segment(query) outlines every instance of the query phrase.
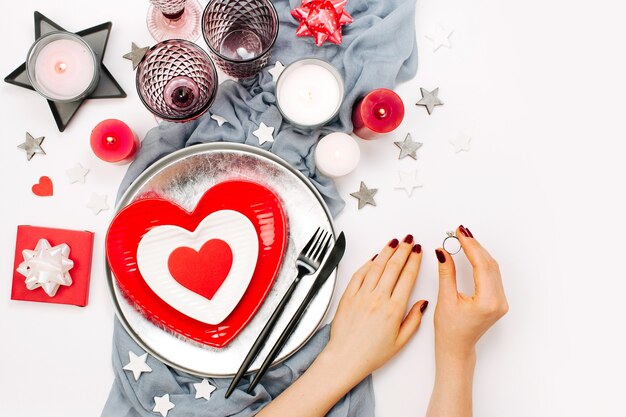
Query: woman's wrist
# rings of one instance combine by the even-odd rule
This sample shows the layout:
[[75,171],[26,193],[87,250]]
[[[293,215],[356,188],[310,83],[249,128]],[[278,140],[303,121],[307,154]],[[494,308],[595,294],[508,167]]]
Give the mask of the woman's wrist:
[[340,388],[345,391],[344,394],[348,392],[369,374],[363,372],[362,366],[354,361],[354,355],[346,355],[338,349],[334,349],[333,344],[328,344],[322,351],[314,363],[318,363],[321,368],[328,369],[331,373],[336,375],[335,383]]

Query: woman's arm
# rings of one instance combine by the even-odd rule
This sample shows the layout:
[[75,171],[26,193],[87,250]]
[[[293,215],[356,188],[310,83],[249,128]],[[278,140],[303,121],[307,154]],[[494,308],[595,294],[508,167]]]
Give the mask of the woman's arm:
[[439,293],[435,316],[435,340],[436,374],[434,387],[426,417],[472,417],[472,386],[474,369],[476,361],[475,346],[482,335],[500,318],[508,311],[508,305],[504,291],[498,264],[478,242],[467,228],[460,226],[456,233],[465,253],[473,267],[475,291],[473,297],[458,292],[456,284],[456,274],[454,262],[451,256],[442,249],[437,249],[436,253],[439,263]]
[[421,246],[413,244],[413,237],[409,235],[401,243],[395,238],[376,256],[360,268],[352,277],[342,297],[332,324],[330,340],[327,346],[304,374],[279,396],[258,413],[258,417],[282,416],[323,417],[340,399],[363,379],[390,359],[410,340],[420,325],[422,314],[428,303],[422,300],[413,305],[409,313],[405,315],[411,291],[415,285],[422,257]]

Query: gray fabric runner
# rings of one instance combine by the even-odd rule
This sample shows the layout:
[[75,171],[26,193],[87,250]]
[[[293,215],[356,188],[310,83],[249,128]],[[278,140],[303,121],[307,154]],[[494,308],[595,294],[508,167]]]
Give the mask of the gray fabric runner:
[[[349,0],[345,9],[354,17],[354,22],[343,29],[344,38],[341,45],[326,44],[318,49],[311,38],[297,38],[294,33],[298,23],[290,16],[290,10],[300,5],[300,0],[283,1],[274,0],[280,22],[279,34],[268,67],[253,79],[240,82],[227,81],[220,84],[216,99],[208,114],[192,122],[180,124],[165,122],[148,132],[136,160],[131,165],[119,189],[118,198],[139,174],[158,159],[172,152],[194,144],[223,141],[236,142],[259,146],[258,140],[252,133],[262,122],[274,128],[274,142],[267,142],[260,146],[283,158],[309,178],[321,193],[335,216],[345,205],[332,181],[316,172],[313,151],[318,139],[333,131],[352,132],[351,112],[355,100],[377,87],[393,88],[397,83],[410,80],[417,70],[417,54],[415,36],[415,0]],[[230,379],[209,379],[210,383],[218,388],[212,395],[210,401],[195,398],[194,384],[203,379],[172,369],[149,355],[147,362],[153,372],[142,374],[137,382],[131,372],[122,369],[128,362],[128,351],[140,356],[144,353],[116,320],[113,341],[113,364],[115,379],[109,398],[102,413],[102,417],[123,417],[154,416],[154,397],[168,394],[175,407],[169,411],[168,417],[200,417],[253,416],[303,373],[328,341],[329,327],[323,328],[295,355],[269,372],[251,396],[239,389],[226,401],[224,394]],[[345,79],[345,100],[337,120],[321,129],[305,134],[298,132],[283,120],[275,104],[274,81],[268,71],[277,60],[285,65],[304,57],[315,57],[325,59],[335,66]],[[374,401],[371,378],[367,378],[330,411],[329,417],[369,417],[374,415]],[[210,118],[211,113],[224,117],[228,122],[219,127],[216,121]],[[249,378],[241,380],[242,387],[247,387]]]

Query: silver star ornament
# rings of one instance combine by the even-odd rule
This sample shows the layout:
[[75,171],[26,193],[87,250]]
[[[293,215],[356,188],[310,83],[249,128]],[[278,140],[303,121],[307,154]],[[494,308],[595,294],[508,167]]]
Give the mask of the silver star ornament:
[[26,132],[25,140],[22,144],[18,145],[18,148],[23,149],[26,153],[27,160],[30,161],[35,154],[40,154],[44,155],[46,154],[41,145],[45,138],[43,137],[34,138],[30,133]]
[[360,188],[358,192],[351,193],[350,195],[358,200],[358,208],[359,210],[368,205],[377,206],[373,196],[377,193],[378,189],[368,189],[362,180],[360,183]]
[[420,88],[420,90],[422,97],[415,105],[426,107],[428,114],[432,114],[433,111],[436,106],[440,106],[444,104],[438,97],[439,88],[436,88],[430,92],[424,88]]
[[133,69],[134,70],[136,69],[145,55],[149,48],[150,47],[139,47],[132,41],[131,48],[131,52],[127,53],[122,57],[131,61],[132,61]]
[[40,239],[37,244],[34,250],[23,250],[22,253],[24,261],[17,267],[17,272],[25,276],[25,284],[28,290],[33,290],[41,287],[49,297],[54,297],[60,286],[69,286],[73,283],[68,271],[74,267],[74,262],[69,259],[70,247],[65,243],[52,247],[46,239]]
[[409,132],[403,141],[393,142],[400,150],[399,158],[397,159],[402,159],[408,156],[417,161],[417,155],[416,153],[418,149],[422,147],[423,144],[419,142],[415,142]]

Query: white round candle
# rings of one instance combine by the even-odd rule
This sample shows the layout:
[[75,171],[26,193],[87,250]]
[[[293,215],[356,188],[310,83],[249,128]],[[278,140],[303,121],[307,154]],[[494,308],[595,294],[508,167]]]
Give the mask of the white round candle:
[[346,175],[355,169],[360,159],[360,150],[358,144],[349,134],[338,132],[327,135],[318,142],[315,152],[315,160],[317,168],[325,175],[334,178]]
[[305,59],[295,62],[284,69],[277,82],[276,95],[279,109],[285,118],[297,126],[308,127],[320,126],[331,120],[337,113],[343,101],[343,82],[337,72],[326,62],[318,59]]
[[34,45],[29,54],[28,64],[29,68],[29,75],[34,88],[47,98],[57,101],[70,101],[84,95],[90,88],[94,87],[94,79],[96,75],[96,65],[94,53],[85,42],[75,35],[67,33],[55,33],[40,39],[41,43]]

